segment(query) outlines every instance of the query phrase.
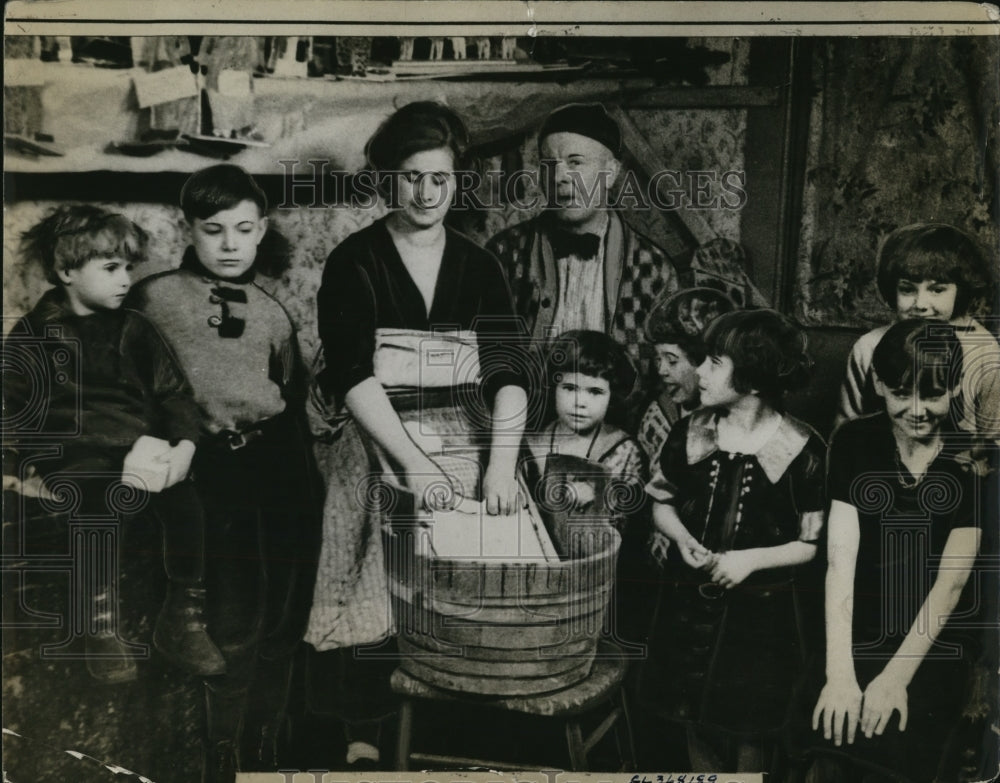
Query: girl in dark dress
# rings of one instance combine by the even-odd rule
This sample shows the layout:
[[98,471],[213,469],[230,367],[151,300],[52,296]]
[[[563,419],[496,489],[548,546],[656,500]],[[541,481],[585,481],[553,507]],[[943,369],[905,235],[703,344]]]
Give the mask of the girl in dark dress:
[[969,439],[953,424],[961,419],[962,347],[951,326],[912,319],[891,326],[873,352],[874,385],[885,411],[844,423],[833,436],[829,460],[829,562],[826,581],[826,681],[813,710],[813,729],[822,730],[828,751],[858,761],[868,780],[934,781],[944,741],[961,711],[968,648],[949,621],[954,615],[978,550],[981,532],[976,517],[977,479],[967,455]]
[[[378,511],[365,491],[376,468],[369,458],[374,452],[427,509],[455,503],[459,495],[483,500],[487,514],[510,513],[518,503],[516,468],[527,404],[517,326],[507,282],[496,258],[464,236],[445,226],[467,138],[460,118],[440,103],[419,102],[406,105],[386,120],[367,143],[366,154],[390,213],[344,240],[329,256],[318,295],[318,325],[325,366],[317,377],[319,395],[340,426],[335,439],[318,445],[318,458],[327,480],[323,543],[313,605],[305,640],[321,653],[314,662],[339,656],[342,715],[348,723],[348,763],[378,761],[375,736],[360,732],[359,719],[378,717],[378,683],[384,689],[388,674],[372,663],[359,663],[358,646],[377,642],[389,636],[392,622]],[[457,477],[436,454],[444,440],[479,436],[489,457],[483,475]],[[470,421],[461,406],[471,383],[485,406],[485,420]],[[406,410],[392,388],[407,387],[417,392],[418,403]],[[452,339],[435,358],[423,348],[438,339]]]
[[700,770],[764,771],[770,768],[775,736],[784,725],[792,688],[803,667],[802,626],[797,612],[796,567],[813,559],[822,527],[824,505],[824,443],[812,429],[778,410],[783,393],[804,380],[809,366],[803,333],[787,318],[769,309],[726,313],[711,324],[705,335],[708,356],[698,369],[702,408],[679,421],[670,432],[660,456],[661,477],[646,488],[654,500],[655,550],[669,550],[674,590],[653,622],[649,658],[641,676],[640,694],[660,716],[687,724],[691,769]]

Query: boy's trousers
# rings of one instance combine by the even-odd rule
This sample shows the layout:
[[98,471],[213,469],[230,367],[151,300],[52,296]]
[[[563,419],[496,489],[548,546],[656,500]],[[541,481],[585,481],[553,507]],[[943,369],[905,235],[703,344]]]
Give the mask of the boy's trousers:
[[[127,448],[80,448],[68,445],[58,459],[35,462],[47,486],[58,494],[71,492],[70,521],[101,520],[119,530],[116,540],[121,556],[128,557],[128,550],[121,547],[122,521],[137,513],[151,513],[161,525],[163,537],[163,561],[166,574],[170,581],[183,586],[200,586],[204,575],[205,521],[201,502],[189,478],[159,493],[150,493],[121,485],[122,470]],[[101,594],[110,586],[104,582],[115,575],[99,574],[77,575],[87,580]],[[98,553],[94,553],[84,558],[89,563]],[[117,613],[117,607],[111,607],[112,613]]]
[[[227,674],[207,679],[208,739],[213,742],[237,741],[245,713],[275,715],[283,710],[288,688],[275,688],[274,678],[255,676],[262,663],[289,659],[302,637],[309,612],[319,548],[320,499],[318,479],[302,426],[293,415],[285,413],[239,435],[220,435],[202,442],[195,456],[193,477],[206,514],[206,627],[226,660]],[[265,727],[246,727],[249,732]]]

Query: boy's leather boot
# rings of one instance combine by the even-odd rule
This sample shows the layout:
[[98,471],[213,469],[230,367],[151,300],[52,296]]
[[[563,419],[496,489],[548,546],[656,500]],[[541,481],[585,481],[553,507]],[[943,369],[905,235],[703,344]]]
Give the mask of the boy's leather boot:
[[243,714],[246,708],[247,690],[241,687],[232,690],[232,684],[217,680],[204,682],[206,732],[203,743],[202,783],[234,783],[237,772],[241,771],[241,765],[238,739],[243,732]]
[[216,742],[206,742],[203,750],[202,773],[201,779],[202,783],[234,783],[238,769],[236,754],[235,743],[229,739]]
[[185,587],[171,583],[166,600],[157,618],[153,639],[155,647],[173,664],[187,671],[200,676],[211,676],[225,673],[226,668],[223,656],[207,632],[203,618],[205,598],[205,589],[196,587]]
[[279,741],[283,735],[286,739],[289,725],[287,718],[292,676],[292,660],[290,656],[277,661],[271,661],[261,658],[256,661],[254,672],[254,696],[243,716],[244,727],[240,750],[240,761],[244,771],[264,772],[278,770],[278,757]]
[[92,610],[94,623],[98,630],[96,634],[89,634],[85,637],[84,652],[88,671],[93,678],[109,684],[119,684],[135,681],[139,673],[134,654],[130,652],[126,644],[118,637],[110,607],[110,597],[106,591],[100,591],[93,600]]
[[93,678],[109,684],[118,684],[136,681],[138,674],[138,670],[134,659],[122,642],[112,633],[101,634],[87,637],[85,643],[85,655],[88,672]]

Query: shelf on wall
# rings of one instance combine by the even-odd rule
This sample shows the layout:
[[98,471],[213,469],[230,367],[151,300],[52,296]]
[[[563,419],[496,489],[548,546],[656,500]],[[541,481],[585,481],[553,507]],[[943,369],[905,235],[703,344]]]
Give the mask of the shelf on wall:
[[[662,87],[648,78],[583,75],[576,71],[553,75],[552,81],[428,80],[413,79],[384,81],[265,77],[254,80],[253,109],[257,130],[271,147],[237,149],[229,159],[255,174],[290,174],[292,162],[325,161],[331,169],[357,170],[363,163],[363,143],[393,107],[415,100],[440,100],[449,104],[467,120],[473,145],[489,144],[531,130],[544,114],[560,104],[573,101],[602,100],[642,109],[671,108],[708,109],[776,105],[780,88],[762,87]],[[43,129],[65,154],[57,158],[35,157],[5,149],[5,170],[16,175],[107,171],[141,173],[194,171],[215,160],[211,157],[171,148],[143,157],[133,157],[109,150],[112,145],[136,142],[140,116],[132,86],[133,70],[110,70],[65,63],[36,63],[42,82]]]

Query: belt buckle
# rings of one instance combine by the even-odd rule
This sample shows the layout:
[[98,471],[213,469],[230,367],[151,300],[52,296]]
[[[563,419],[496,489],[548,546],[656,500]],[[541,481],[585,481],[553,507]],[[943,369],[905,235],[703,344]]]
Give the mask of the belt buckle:
[[247,440],[243,432],[237,432],[229,436],[229,448],[234,451],[242,448],[247,445]]
[[726,593],[726,589],[719,585],[713,582],[705,583],[698,586],[698,592],[704,599],[715,600],[722,598]]

